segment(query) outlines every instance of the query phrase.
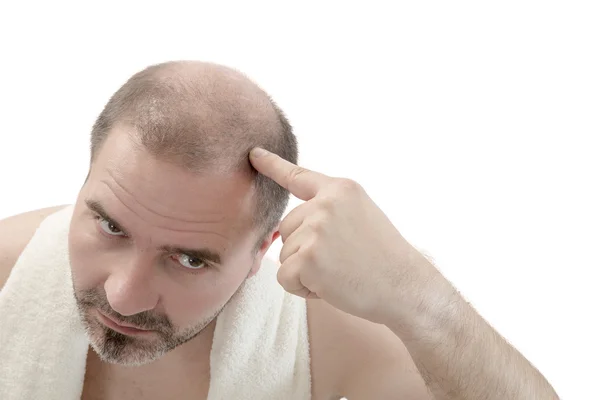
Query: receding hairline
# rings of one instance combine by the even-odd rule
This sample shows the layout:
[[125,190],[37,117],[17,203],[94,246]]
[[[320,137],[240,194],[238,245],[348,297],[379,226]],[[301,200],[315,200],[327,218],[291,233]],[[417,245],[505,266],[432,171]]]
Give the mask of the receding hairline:
[[[226,164],[240,164],[239,154],[240,150],[248,152],[256,145],[267,145],[278,140],[278,136],[283,129],[282,112],[267,93],[257,84],[240,71],[227,66],[203,61],[182,60],[167,62],[150,66],[132,76],[113,97],[111,112],[103,120],[110,120],[111,124],[100,137],[105,137],[118,125],[131,127],[148,151],[161,158],[176,160],[182,157],[181,149],[195,147],[197,151],[201,142],[204,160],[215,160],[224,155],[221,149],[237,149],[237,160],[221,160]],[[193,165],[192,158],[183,154],[184,165]],[[169,147],[169,143],[177,143],[177,148]],[[92,149],[98,149],[100,144],[96,142]]]
[[243,73],[231,67],[204,61],[179,60],[152,65],[136,73],[113,94],[94,124],[91,137],[91,163],[95,160],[106,139],[119,123],[133,128],[141,147],[156,157],[195,172],[205,173],[217,166],[220,171],[249,173],[257,188],[257,209],[254,221],[264,227],[265,234],[277,224],[287,205],[289,194],[286,190],[257,172],[250,163],[248,157],[249,151],[256,146],[262,147],[293,163],[297,162],[298,152],[297,141],[286,115],[265,91]]

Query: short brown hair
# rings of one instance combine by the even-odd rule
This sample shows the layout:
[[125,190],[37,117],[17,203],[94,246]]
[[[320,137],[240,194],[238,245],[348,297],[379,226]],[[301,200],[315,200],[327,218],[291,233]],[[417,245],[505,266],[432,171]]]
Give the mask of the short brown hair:
[[159,158],[172,162],[189,170],[200,171],[215,169],[228,172],[249,174],[254,181],[256,208],[253,223],[260,233],[260,238],[253,250],[257,252],[266,234],[276,227],[288,204],[289,192],[271,180],[256,172],[249,162],[248,155],[252,147],[260,146],[295,164],[298,157],[297,141],[290,123],[284,113],[266,93],[237,70],[215,64],[186,61],[171,61],[150,66],[132,76],[114,93],[93,125],[91,136],[91,161],[93,162],[110,131],[119,124],[134,128],[135,136],[143,147]]

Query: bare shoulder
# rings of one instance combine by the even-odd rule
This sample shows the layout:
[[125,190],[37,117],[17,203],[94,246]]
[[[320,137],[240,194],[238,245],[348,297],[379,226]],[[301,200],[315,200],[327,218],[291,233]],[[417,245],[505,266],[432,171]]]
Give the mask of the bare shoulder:
[[404,344],[394,333],[385,326],[373,323],[340,311],[321,300],[307,300],[307,315],[310,341],[311,367],[313,386],[313,398],[320,400],[338,399],[344,397],[351,399],[393,399],[428,400],[433,399]]
[[67,205],[51,207],[31,211],[19,214],[0,220],[0,289],[3,287],[10,274],[13,267],[21,253],[33,236],[40,223],[48,216],[58,211]]

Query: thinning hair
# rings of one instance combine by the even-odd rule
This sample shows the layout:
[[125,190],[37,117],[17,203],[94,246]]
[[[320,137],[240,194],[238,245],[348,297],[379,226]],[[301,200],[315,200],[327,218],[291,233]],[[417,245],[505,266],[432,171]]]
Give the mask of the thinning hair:
[[285,211],[289,198],[289,192],[271,180],[258,173],[250,164],[248,157],[250,149],[260,146],[296,164],[298,156],[297,140],[286,116],[269,95],[239,71],[217,64],[195,61],[171,61],[149,66],[133,75],[113,94],[93,125],[91,136],[91,162],[93,163],[108,135],[118,125],[131,127],[136,142],[156,157],[195,172],[217,171],[226,174],[245,173],[253,180],[256,206],[253,223],[260,237],[254,248],[255,253],[259,249],[264,236],[274,229]]

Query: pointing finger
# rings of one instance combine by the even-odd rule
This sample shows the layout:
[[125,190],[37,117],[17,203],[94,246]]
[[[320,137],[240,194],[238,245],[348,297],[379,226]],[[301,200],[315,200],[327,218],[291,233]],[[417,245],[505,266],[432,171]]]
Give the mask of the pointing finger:
[[250,161],[257,171],[262,174],[273,180],[301,200],[307,201],[316,196],[319,190],[332,180],[331,178],[325,175],[296,165],[282,158],[275,154],[261,148],[254,148],[250,154]]

